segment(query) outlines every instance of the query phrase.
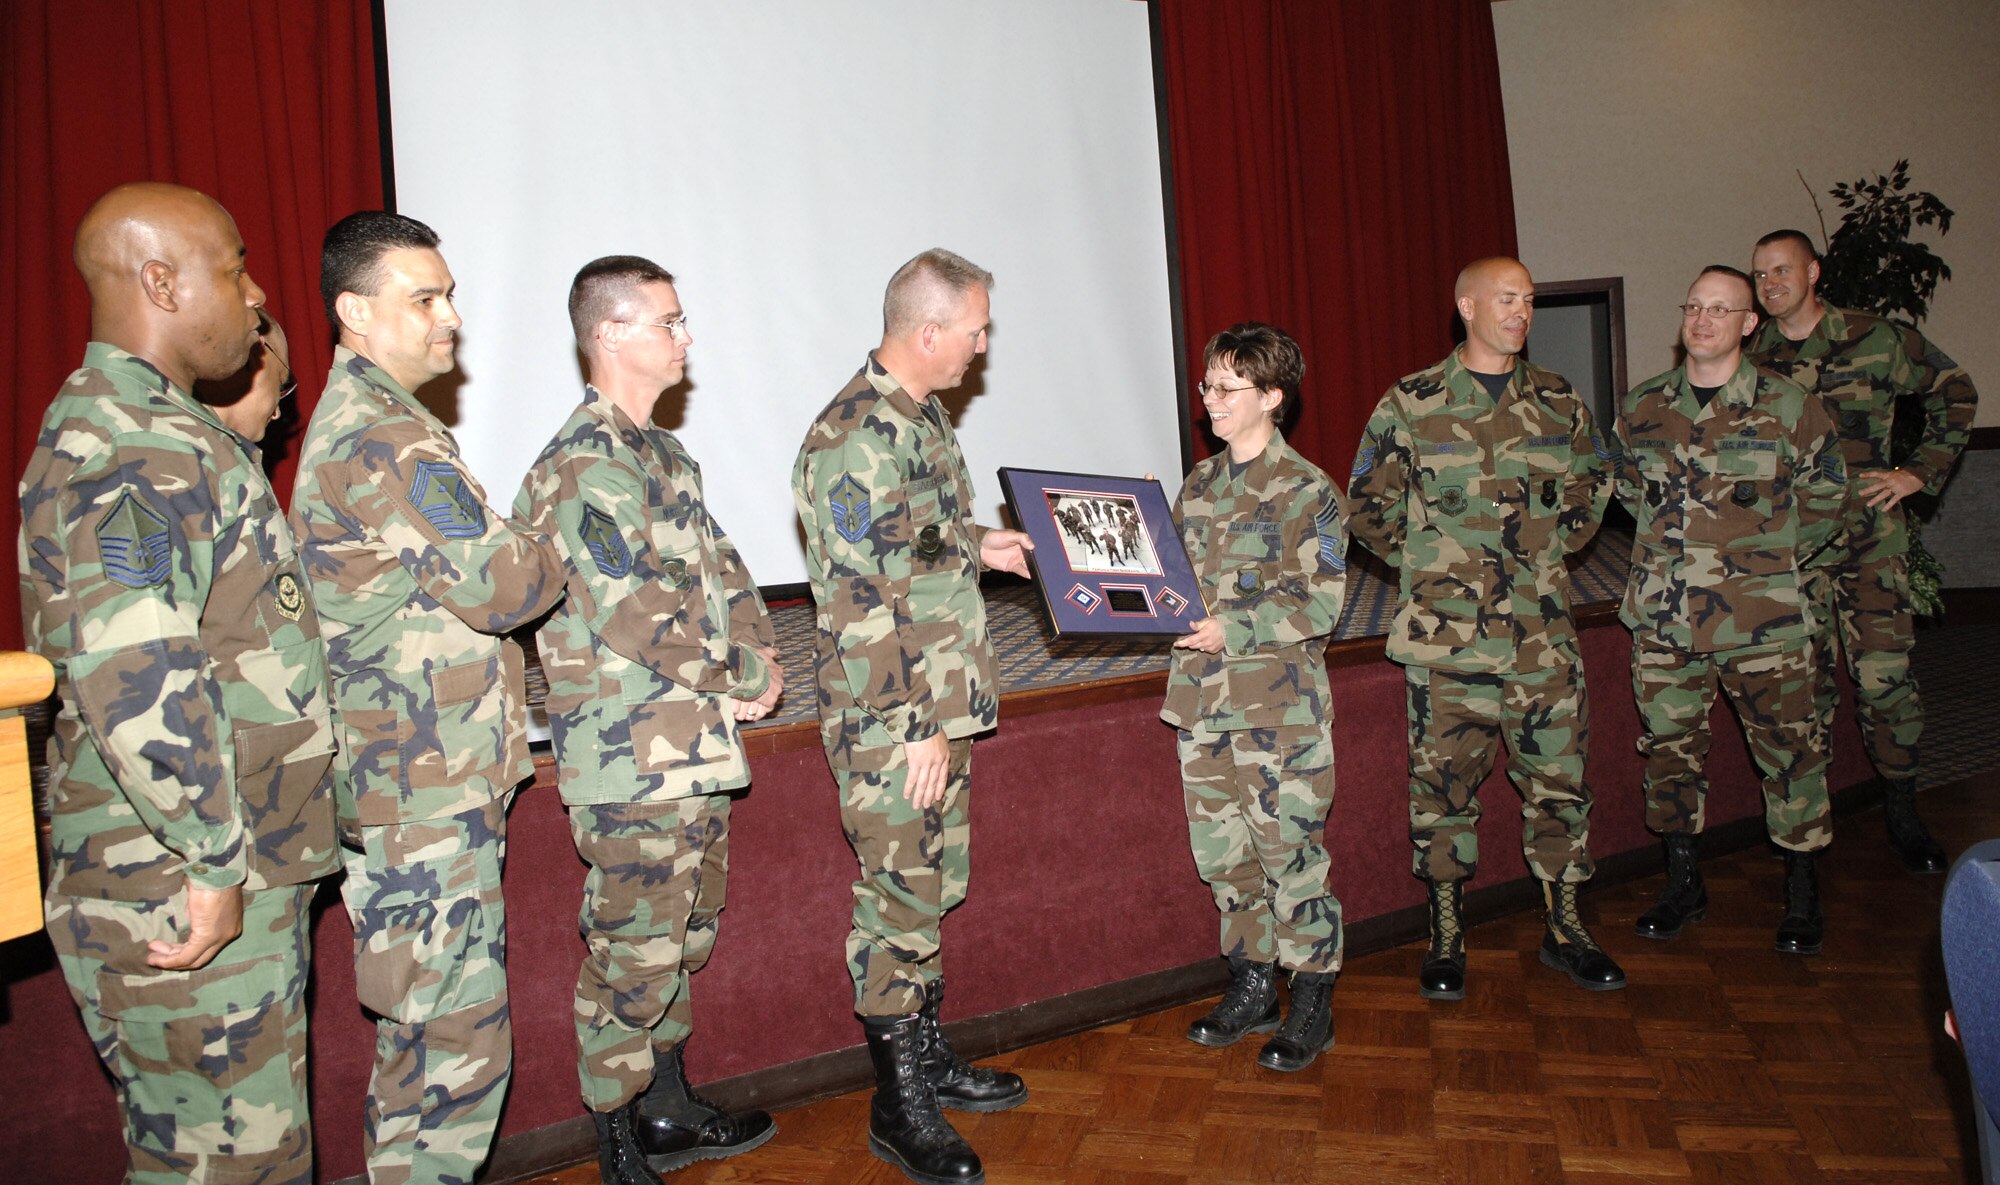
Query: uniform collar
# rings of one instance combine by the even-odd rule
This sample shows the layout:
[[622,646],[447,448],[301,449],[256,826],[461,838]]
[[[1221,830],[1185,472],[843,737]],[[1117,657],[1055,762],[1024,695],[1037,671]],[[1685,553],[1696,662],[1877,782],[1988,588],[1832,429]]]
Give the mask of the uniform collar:
[[1750,410],[1754,406],[1757,386],[1757,371],[1746,353],[1739,356],[1738,367],[1705,408],[1699,404],[1692,390],[1693,386],[1684,365],[1675,372],[1674,387],[1676,407],[1688,420],[1693,421],[1710,412],[1720,405],[1739,413]]
[[1472,401],[1502,403],[1510,391],[1517,398],[1522,396],[1529,388],[1525,375],[1525,364],[1517,354],[1507,386],[1498,400],[1489,397],[1485,388],[1463,362],[1460,349],[1454,348],[1444,362],[1444,381],[1452,402]]
[[929,416],[923,407],[906,391],[895,377],[880,364],[872,350],[862,372],[874,389],[901,414],[912,420],[930,420]]
[[85,367],[103,372],[136,384],[217,429],[230,434],[254,450],[256,446],[227,427],[210,407],[176,385],[147,360],[108,343],[93,341],[87,344],[84,362]]
[[650,424],[642,426],[634,422],[621,406],[594,386],[587,383],[585,389],[585,407],[631,448],[644,454],[650,451],[661,454],[655,461],[672,466],[665,449],[659,447],[655,439],[656,432],[664,435],[665,431]]
[[[1263,450],[1244,467],[1240,476],[1241,484],[1246,491],[1260,489],[1269,484],[1271,477],[1286,446],[1282,430],[1275,427]],[[1225,484],[1236,479],[1233,461],[1226,446],[1220,455],[1223,462],[1222,476]]]
[[454,441],[449,428],[415,397],[372,361],[342,345],[336,345],[332,365],[332,373],[349,375],[378,390],[393,403],[399,404],[403,411],[417,418],[434,431]]

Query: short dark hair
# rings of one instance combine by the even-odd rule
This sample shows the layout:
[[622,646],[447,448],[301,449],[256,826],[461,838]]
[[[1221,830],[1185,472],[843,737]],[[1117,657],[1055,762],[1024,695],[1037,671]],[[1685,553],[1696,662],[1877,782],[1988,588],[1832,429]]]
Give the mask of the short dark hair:
[[1713,274],[1725,275],[1740,281],[1751,295],[1754,303],[1755,293],[1755,286],[1750,276],[1740,269],[1726,264],[1713,263],[1703,268],[1696,277],[1696,281],[1705,276]]
[[578,347],[588,352],[597,324],[612,317],[640,286],[651,283],[674,283],[674,276],[658,264],[636,255],[612,255],[598,258],[584,265],[575,276],[568,298],[568,312]]
[[335,223],[323,236],[321,290],[326,316],[336,330],[341,326],[335,307],[338,296],[345,292],[371,297],[379,291],[383,278],[382,258],[391,251],[401,249],[435,249],[442,241],[435,231],[420,221],[381,209],[354,212]]
[[1807,254],[1810,261],[1818,261],[1821,257],[1813,241],[1806,233],[1796,229],[1787,228],[1772,231],[1758,239],[1753,248],[1753,254],[1755,249],[1786,241],[1796,242]]
[[1301,397],[1301,387],[1306,368],[1302,351],[1294,339],[1282,329],[1265,323],[1243,322],[1232,326],[1211,338],[1204,351],[1204,366],[1224,365],[1260,388],[1278,388],[1283,396],[1273,420],[1282,426],[1293,412]]

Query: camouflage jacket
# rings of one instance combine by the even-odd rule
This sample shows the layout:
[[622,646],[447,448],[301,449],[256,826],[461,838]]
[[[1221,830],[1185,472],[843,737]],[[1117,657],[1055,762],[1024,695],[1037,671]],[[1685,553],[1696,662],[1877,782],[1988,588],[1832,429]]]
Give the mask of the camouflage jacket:
[[538,643],[550,690],[546,701],[564,802],[582,806],[679,798],[742,786],[750,779],[737,725],[725,698],[754,699],[769,686],[770,669],[755,647],[771,647],[776,639],[765,607],[736,550],[706,508],[699,467],[670,432],[652,426],[636,427],[622,409],[591,387],[584,400],[530,468],[515,503],[515,516],[554,541],[565,562],[567,596],[539,632]]
[[1225,451],[1200,461],[1187,476],[1174,507],[1174,518],[1198,579],[1209,614],[1223,624],[1225,646],[1221,654],[1174,649],[1162,717],[1181,728],[1219,731],[1330,722],[1333,714],[1325,662],[1326,642],[1338,622],[1345,594],[1346,538],[1336,485],[1274,432],[1264,451],[1236,476]]
[[329,874],[335,866],[334,811],[327,776],[333,753],[327,675],[316,615],[304,587],[293,537],[261,465],[260,452],[145,361],[103,343],[94,342],[45,415],[21,488],[20,570],[26,645],[54,663],[61,700],[50,752],[53,890],[80,897],[163,901],[189,880],[210,888],[290,886]]
[[[1964,370],[1909,326],[1871,315],[1827,305],[1820,321],[1803,341],[1791,342],[1775,319],[1766,320],[1753,335],[1748,351],[1752,360],[1829,401],[1850,479],[1864,469],[1890,468],[1890,447],[1898,395],[1916,395],[1925,421],[1920,446],[1902,468],[1923,480],[1926,491],[1935,495],[1967,442],[1976,413],[1977,393]],[[1901,555],[1907,547],[1902,508],[1883,513],[1855,497],[1848,505],[1852,542],[1869,550]]]
[[532,621],[549,608],[563,589],[560,559],[546,541],[489,512],[482,489],[460,463],[457,446],[445,426],[371,362],[341,347],[303,442],[291,514],[324,628],[342,750],[335,777],[343,820],[373,825],[430,819],[470,810],[502,795],[531,772],[525,737],[525,699],[520,647],[498,636]]
[[919,405],[873,357],[817,417],[803,441],[791,484],[805,535],[809,577],[816,608],[816,671],[823,744],[835,768],[872,768],[893,757],[892,746],[942,733],[956,739],[994,727],[998,713],[996,665],[978,580],[980,543],[986,531],[972,522],[973,490],[948,416],[935,399]]
[[1799,584],[1803,566],[1832,558],[1831,542],[1843,531],[1847,476],[1825,405],[1788,380],[1753,366],[1747,357],[1704,409],[1678,367],[1632,389],[1622,404],[1616,431],[1622,450],[1617,486],[1638,524],[1622,620],[1634,631],[1677,650],[1704,653],[1804,637],[1813,623]]
[[1363,432],[1349,488],[1348,529],[1367,548],[1400,570],[1400,600],[1387,641],[1387,657],[1408,665],[1473,673],[1528,673],[1578,662],[1564,558],[1594,535],[1609,495],[1611,453],[1602,452],[1583,401],[1560,375],[1520,360],[1499,400],[1491,398],[1454,353],[1437,365],[1402,379],[1384,395]]

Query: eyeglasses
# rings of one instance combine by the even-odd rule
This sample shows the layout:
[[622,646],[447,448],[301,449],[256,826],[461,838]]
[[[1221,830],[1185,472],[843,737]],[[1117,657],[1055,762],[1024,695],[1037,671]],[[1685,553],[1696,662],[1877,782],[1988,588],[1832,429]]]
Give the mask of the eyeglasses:
[[1204,398],[1212,394],[1219,398],[1235,392],[1259,389],[1255,383],[1236,387],[1227,387],[1216,384],[1212,384],[1204,380],[1195,382],[1192,389],[1198,398]]
[[649,327],[662,330],[674,336],[688,337],[690,333],[688,317],[684,313],[662,322],[642,322],[620,321],[616,323],[640,327]]
[[1726,315],[1752,311],[1748,308],[1730,308],[1719,303],[1705,306],[1694,303],[1690,303],[1677,306],[1683,314],[1685,319],[1693,319],[1705,312],[1712,318],[1719,319]]

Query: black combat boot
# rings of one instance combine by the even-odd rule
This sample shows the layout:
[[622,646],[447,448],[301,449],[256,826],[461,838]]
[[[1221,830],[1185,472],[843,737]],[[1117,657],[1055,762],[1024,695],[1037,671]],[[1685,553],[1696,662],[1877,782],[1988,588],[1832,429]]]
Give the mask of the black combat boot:
[[1705,917],[1708,899],[1696,852],[1696,836],[1692,834],[1670,833],[1662,836],[1666,854],[1667,879],[1658,903],[1639,917],[1635,924],[1635,933],[1641,937],[1663,940],[1677,937],[1685,923],[1700,920]]
[[1430,913],[1430,944],[1419,974],[1420,994],[1427,999],[1458,1000],[1464,998],[1466,963],[1462,910],[1463,881],[1426,880]]
[[1335,1041],[1332,1025],[1331,1003],[1336,977],[1334,973],[1294,972],[1292,979],[1290,1006],[1282,1026],[1260,1051],[1258,1063],[1268,1069],[1284,1072],[1296,1072],[1309,1066],[1321,1052],[1332,1047]]
[[1575,882],[1545,882],[1542,887],[1547,915],[1547,927],[1540,951],[1540,960],[1545,965],[1563,972],[1578,986],[1593,991],[1617,990],[1626,987],[1626,978],[1622,970],[1594,940],[1582,922],[1577,904],[1578,886]]
[[1232,980],[1231,985],[1214,1008],[1191,1024],[1186,1033],[1187,1040],[1209,1047],[1226,1047],[1232,1045],[1248,1032],[1269,1032],[1278,1029],[1280,1017],[1275,964],[1254,962],[1232,955],[1228,960]]
[[628,1103],[610,1112],[590,1112],[596,1132],[601,1185],[661,1185],[660,1177],[651,1168],[636,1136],[634,1124],[635,1103]]
[[1780,953],[1811,955],[1820,953],[1823,944],[1824,922],[1821,908],[1817,870],[1817,852],[1786,851],[1784,855],[1785,871],[1784,889],[1786,913],[1777,930],[1775,948]]
[[1888,836],[1891,846],[1909,871],[1922,874],[1940,874],[1948,870],[1945,853],[1932,837],[1917,813],[1915,778],[1884,779],[1884,802]]
[[911,1179],[923,1185],[981,1185],[986,1179],[978,1156],[942,1116],[925,1062],[926,1033],[921,1014],[896,1017],[862,1017],[862,1021],[876,1082],[870,1110],[869,1144],[872,1154],[899,1167]]
[[926,1036],[925,1063],[940,1107],[971,1112],[995,1112],[1010,1109],[1025,1102],[1029,1092],[1020,1076],[1011,1072],[975,1067],[958,1056],[943,1036],[940,1017],[945,983],[940,975],[928,985],[921,1014]]
[[655,1078],[649,1090],[636,1103],[634,1123],[640,1144],[652,1168],[663,1173],[698,1161],[726,1158],[759,1147],[776,1133],[772,1116],[760,1109],[731,1115],[698,1095],[686,1080],[681,1047],[677,1045],[656,1067]]

